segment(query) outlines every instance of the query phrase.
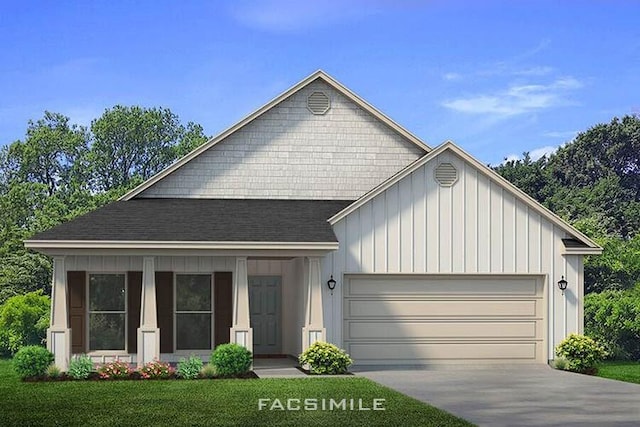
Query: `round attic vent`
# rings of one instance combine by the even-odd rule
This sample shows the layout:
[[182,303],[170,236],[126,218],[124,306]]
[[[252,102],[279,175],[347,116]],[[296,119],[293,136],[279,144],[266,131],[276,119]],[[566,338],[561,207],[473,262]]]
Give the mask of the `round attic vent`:
[[438,183],[442,186],[452,186],[456,182],[458,177],[456,168],[450,163],[441,163],[436,167],[435,172],[435,178]]
[[316,91],[311,93],[307,99],[307,108],[314,114],[319,115],[323,115],[329,110],[330,106],[330,101],[328,96],[322,92]]

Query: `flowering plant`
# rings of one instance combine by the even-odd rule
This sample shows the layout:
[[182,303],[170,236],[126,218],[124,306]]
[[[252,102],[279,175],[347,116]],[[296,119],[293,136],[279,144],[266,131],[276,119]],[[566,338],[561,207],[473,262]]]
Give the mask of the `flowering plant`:
[[113,362],[107,363],[103,365],[98,368],[98,373],[101,379],[119,379],[128,378],[132,371],[128,363],[117,360]]
[[168,378],[173,375],[174,369],[167,363],[161,362],[158,360],[154,360],[149,362],[139,369],[139,373],[141,378],[146,379],[164,379]]

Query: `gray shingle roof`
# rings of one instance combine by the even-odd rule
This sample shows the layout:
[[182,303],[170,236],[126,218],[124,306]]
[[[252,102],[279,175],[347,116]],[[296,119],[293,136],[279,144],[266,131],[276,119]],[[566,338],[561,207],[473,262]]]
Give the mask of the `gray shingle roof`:
[[134,199],[127,201],[117,201],[33,236],[30,240],[95,240],[118,241],[212,241],[273,242],[337,242],[336,237],[327,219],[353,202],[351,201],[321,200],[189,199]]

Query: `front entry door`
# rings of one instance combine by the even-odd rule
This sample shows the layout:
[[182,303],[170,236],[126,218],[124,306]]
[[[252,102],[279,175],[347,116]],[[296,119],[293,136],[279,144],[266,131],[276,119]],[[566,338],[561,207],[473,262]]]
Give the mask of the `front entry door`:
[[280,276],[248,276],[249,289],[250,319],[253,330],[253,350],[254,354],[281,354],[281,283],[282,281]]

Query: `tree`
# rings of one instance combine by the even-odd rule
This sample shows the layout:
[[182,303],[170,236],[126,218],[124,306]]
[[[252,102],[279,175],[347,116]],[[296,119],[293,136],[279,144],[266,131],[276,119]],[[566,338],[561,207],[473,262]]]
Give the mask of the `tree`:
[[46,336],[46,330],[49,325],[49,316],[50,298],[42,293],[42,290],[12,297],[0,306],[0,354],[13,354],[18,351],[21,347],[28,345],[41,345]]
[[205,141],[201,126],[189,122],[186,127],[180,124],[179,117],[166,108],[143,108],[138,106],[128,107],[117,105],[111,109],[107,109],[101,117],[92,122],[91,129],[94,139],[89,156],[89,163],[91,170],[94,191],[105,191],[120,187],[127,187],[135,177],[146,180],[172,163],[180,155]]
[[53,195],[61,185],[71,182],[76,181],[74,174],[82,174],[83,169],[77,162],[87,151],[88,135],[85,128],[69,124],[69,118],[61,114],[45,111],[43,118],[36,121],[29,121],[25,140],[12,143],[3,157],[2,168],[5,182],[24,182],[39,183],[45,185],[49,196]]

